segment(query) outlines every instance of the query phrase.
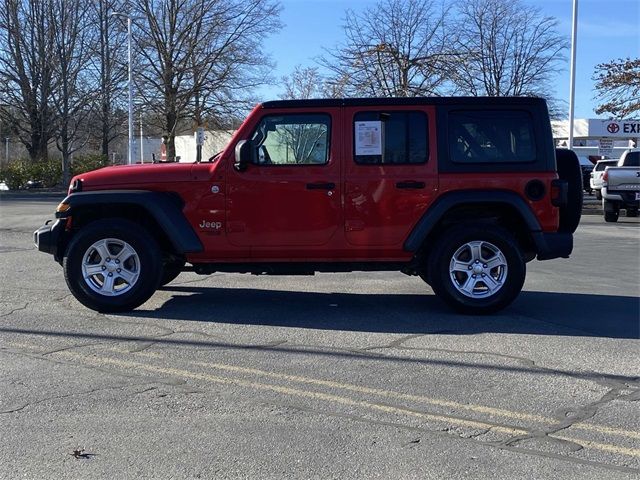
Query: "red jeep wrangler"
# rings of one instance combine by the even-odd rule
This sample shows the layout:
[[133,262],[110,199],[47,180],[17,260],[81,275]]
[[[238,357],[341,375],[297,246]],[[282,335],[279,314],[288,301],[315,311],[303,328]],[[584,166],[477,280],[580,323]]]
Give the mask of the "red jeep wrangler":
[[471,314],[494,312],[511,303],[523,287],[526,261],[568,257],[573,247],[572,235],[579,223],[582,200],[581,171],[575,154],[555,149],[545,100],[533,98],[404,98],[400,99],[334,99],[268,102],[255,107],[223,152],[202,163],[175,163],[109,167],[73,178],[68,195],[56,209],[56,222],[42,227],[33,234],[39,250],[49,252],[63,266],[65,278],[73,295],[87,307],[103,312],[126,311],[141,305],[161,286],[171,281],[182,271],[301,275],[326,272],[399,270],[422,278],[441,298],[460,311]]

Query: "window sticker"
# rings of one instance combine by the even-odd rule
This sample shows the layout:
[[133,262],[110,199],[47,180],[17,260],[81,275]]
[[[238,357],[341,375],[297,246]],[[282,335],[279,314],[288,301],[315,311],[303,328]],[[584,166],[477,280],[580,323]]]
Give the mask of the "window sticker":
[[382,155],[382,121],[360,121],[355,123],[355,146],[355,156],[368,155]]

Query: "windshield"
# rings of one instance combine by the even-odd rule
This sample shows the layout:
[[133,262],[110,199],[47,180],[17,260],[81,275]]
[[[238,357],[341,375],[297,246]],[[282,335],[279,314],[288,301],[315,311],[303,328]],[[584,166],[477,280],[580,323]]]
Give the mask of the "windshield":
[[635,152],[631,152],[627,153],[622,166],[635,167],[636,167],[640,166],[640,151],[633,151]]
[[604,171],[607,166],[613,166],[617,164],[618,160],[614,160],[610,161],[605,161],[599,162],[596,164],[595,171]]

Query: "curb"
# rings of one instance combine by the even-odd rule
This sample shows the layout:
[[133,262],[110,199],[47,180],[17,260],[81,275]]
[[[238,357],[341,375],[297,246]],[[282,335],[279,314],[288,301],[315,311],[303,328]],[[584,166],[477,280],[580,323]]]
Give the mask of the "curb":
[[2,191],[0,194],[0,200],[46,200],[57,199],[62,200],[67,195],[67,191],[32,192],[20,191]]

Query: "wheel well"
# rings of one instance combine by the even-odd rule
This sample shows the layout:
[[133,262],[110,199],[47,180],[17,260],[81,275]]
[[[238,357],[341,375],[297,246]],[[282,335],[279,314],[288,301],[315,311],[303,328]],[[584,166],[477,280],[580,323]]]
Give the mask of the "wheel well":
[[463,223],[488,223],[500,226],[513,233],[516,240],[522,251],[525,261],[529,261],[536,257],[536,248],[526,223],[515,207],[504,203],[476,203],[469,205],[459,205],[448,209],[424,240],[416,255],[419,265],[426,265],[431,248],[442,234],[452,226]]
[[176,250],[168,236],[155,219],[144,207],[134,204],[122,204],[114,205],[99,204],[74,208],[72,216],[72,226],[71,235],[66,237],[65,244],[60,247],[64,250],[74,232],[94,221],[109,218],[120,218],[129,220],[141,226],[149,232],[158,243],[163,254],[170,257],[181,256],[177,254]]

